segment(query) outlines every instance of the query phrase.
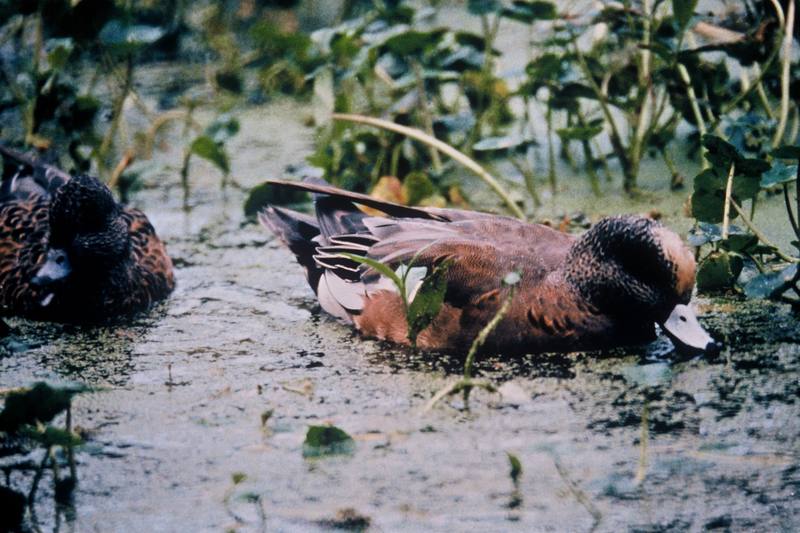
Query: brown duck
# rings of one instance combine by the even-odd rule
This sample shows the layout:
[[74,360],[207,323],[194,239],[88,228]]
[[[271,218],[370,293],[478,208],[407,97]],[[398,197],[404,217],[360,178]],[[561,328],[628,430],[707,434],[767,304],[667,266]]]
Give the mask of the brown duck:
[[[302,266],[323,310],[354,325],[363,335],[409,345],[402,300],[397,289],[371,269],[343,254],[355,254],[376,259],[395,268],[413,261],[417,283],[436,266],[447,260],[445,303],[431,324],[418,335],[417,346],[426,349],[464,352],[498,310],[509,290],[500,282],[511,271],[522,275],[508,312],[484,345],[484,349],[502,353],[585,350],[642,343],[655,339],[655,324],[660,324],[679,347],[692,351],[718,351],[720,347],[701,327],[688,306],[695,280],[695,259],[677,235],[651,219],[634,216],[605,217],[580,238],[504,216],[451,209],[410,207],[386,202],[319,183],[272,181],[273,186],[299,189],[314,193],[316,217],[270,205],[260,216],[261,222],[288,246]],[[384,217],[369,216],[355,204],[382,211]]]
[[174,287],[172,264],[164,246],[142,211],[121,206],[107,187],[95,178],[85,175],[72,176],[53,166],[32,160],[20,153],[0,145],[4,171],[0,194],[0,309],[4,315],[18,315],[34,319],[76,323],[97,322],[147,309],[156,301],[166,298]]

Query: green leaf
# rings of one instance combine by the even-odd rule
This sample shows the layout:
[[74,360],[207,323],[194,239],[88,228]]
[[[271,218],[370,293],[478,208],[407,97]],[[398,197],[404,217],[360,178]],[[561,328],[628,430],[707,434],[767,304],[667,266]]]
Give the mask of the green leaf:
[[230,170],[227,154],[222,146],[207,135],[203,135],[196,138],[192,143],[189,150],[200,157],[209,161],[227,175]]
[[82,444],[82,439],[76,434],[70,431],[50,426],[42,427],[26,426],[21,429],[20,434],[24,437],[36,441],[43,447],[47,448],[53,446],[72,447]]
[[424,172],[416,171],[406,175],[403,181],[403,189],[406,195],[407,201],[409,205],[416,205],[423,200],[435,194],[437,190],[435,186],[428,176]]
[[750,251],[750,249],[758,244],[758,238],[754,235],[740,231],[736,233],[729,233],[728,239],[722,243],[723,247],[727,250],[733,252],[742,253],[746,251]]
[[756,158],[740,159],[736,164],[735,171],[735,175],[741,175],[760,178],[762,174],[770,169],[771,165],[765,160]]
[[480,140],[473,145],[473,150],[478,151],[494,151],[512,149],[531,144],[535,142],[533,139],[528,138],[515,134],[513,135],[488,137]]
[[103,27],[98,36],[100,43],[106,47],[110,52],[122,54],[132,53],[138,51],[162,38],[167,31],[163,28],[154,26],[140,25],[131,25],[119,20],[111,20]]
[[414,344],[420,332],[430,325],[439,313],[445,297],[447,286],[447,280],[446,275],[451,263],[445,261],[435,267],[431,273],[424,278],[415,296],[409,305],[407,314],[408,332],[408,338]]
[[562,57],[553,53],[545,53],[530,62],[526,67],[526,72],[533,82],[539,84],[545,81],[557,81],[565,72],[566,68],[566,64]]
[[772,153],[773,158],[785,159],[791,159],[800,160],[800,146],[796,145],[783,145],[775,149]]
[[351,436],[344,431],[334,426],[327,425],[325,426],[310,426],[307,432],[306,438],[303,447],[303,457],[320,457],[334,455],[348,455],[353,453],[355,449],[355,443]]
[[390,279],[395,285],[401,294],[405,294],[406,292],[405,283],[390,266],[379,261],[371,258],[353,254],[345,253],[341,253],[342,256],[358,263],[366,265],[378,272],[380,274]]
[[72,39],[66,38],[60,38],[58,39],[51,39],[47,41],[47,46],[48,50],[47,57],[50,69],[54,71],[60,71],[65,67],[70,56],[74,48],[74,43]]
[[726,176],[721,175],[721,173],[712,168],[709,168],[702,171],[695,177],[694,184],[694,190],[699,191],[714,192],[725,189],[726,185]]
[[13,391],[6,396],[4,408],[0,415],[0,431],[12,433],[24,425],[34,425],[38,423],[47,423],[69,407],[72,397],[76,394],[89,390],[87,386],[77,385],[54,387],[40,381],[27,390]]
[[426,32],[411,30],[392,37],[384,43],[385,48],[400,57],[418,54],[428,47],[434,46],[439,42],[444,30],[439,29]]
[[[720,191],[711,191],[699,190],[692,193],[691,202],[692,216],[699,221],[713,223],[719,223],[723,221],[724,207],[724,193]],[[731,217],[736,215],[735,211],[731,211]]]
[[251,189],[244,204],[244,210],[245,216],[249,218],[254,217],[263,209],[268,205],[293,205],[307,202],[309,198],[307,193],[286,187],[275,186],[268,183],[263,183]]
[[717,251],[711,253],[700,263],[696,277],[697,285],[699,291],[712,291],[726,289],[732,287],[740,272],[742,266],[740,258],[725,251]]
[[692,17],[697,4],[697,0],[673,0],[673,11],[676,21],[681,29],[686,28]]
[[499,10],[502,6],[500,0],[468,0],[468,11],[474,15],[484,15],[493,13]]
[[740,175],[736,174],[733,181],[732,194],[736,199],[745,199],[754,197],[761,189],[760,183],[761,179],[760,174],[755,176],[746,174],[744,175]]
[[798,165],[786,165],[779,161],[778,161],[773,164],[771,168],[762,175],[760,183],[761,188],[768,189],[783,184],[795,181],[798,171]]
[[732,163],[737,164],[744,158],[733,145],[714,135],[707,134],[702,137],[702,143],[707,151],[705,156],[712,165],[718,170],[724,169],[726,174]]
[[574,127],[558,129],[556,132],[562,140],[567,141],[573,140],[584,141],[592,139],[603,131],[603,126],[576,126]]
[[240,129],[240,123],[236,118],[227,113],[225,113],[217,117],[205,130],[205,134],[213,139],[216,143],[221,144],[227,141],[238,133]]
[[545,1],[529,1],[515,0],[511,6],[503,9],[500,15],[525,23],[530,24],[538,20],[555,20],[558,14],[556,8],[551,2]]
[[794,278],[797,272],[798,264],[793,264],[778,272],[768,273],[759,275],[750,280],[744,287],[745,295],[750,298],[776,298],[791,287]]
[[514,485],[518,484],[523,470],[521,462],[517,456],[509,452],[506,452],[509,461],[510,469],[510,476]]
[[717,225],[704,222],[699,222],[696,228],[690,230],[687,241],[690,246],[699,247],[706,244],[721,241],[721,228]]

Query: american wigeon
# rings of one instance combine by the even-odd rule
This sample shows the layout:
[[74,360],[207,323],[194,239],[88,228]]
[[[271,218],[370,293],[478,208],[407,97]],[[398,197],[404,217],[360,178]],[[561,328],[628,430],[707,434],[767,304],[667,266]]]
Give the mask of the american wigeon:
[[4,163],[3,181],[0,187],[0,312],[6,315],[17,315],[35,319],[77,323],[96,322],[146,309],[153,303],[167,297],[174,287],[172,264],[164,246],[145,215],[140,210],[124,207],[116,202],[110,190],[96,178],[85,175],[72,176],[51,165],[35,161],[20,153],[0,145]]
[[[306,190],[315,196],[316,217],[272,205],[262,212],[259,220],[290,248],[306,271],[306,277],[325,311],[350,323],[367,336],[408,345],[407,326],[400,293],[378,273],[342,254],[367,256],[395,267],[412,261],[426,273],[445,260],[450,263],[443,307],[430,325],[419,334],[416,345],[424,349],[464,352],[495,314],[507,293],[500,281],[512,271],[522,276],[508,312],[488,339],[484,349],[502,353],[584,350],[641,343],[655,339],[655,324],[661,324],[679,346],[696,351],[718,351],[719,345],[702,329],[688,305],[695,280],[695,260],[678,235],[653,220],[636,216],[606,217],[580,237],[508,217],[454,209],[408,207],[337,189],[326,184],[273,180],[271,185]],[[371,216],[358,209],[357,204],[381,211],[387,216]]]

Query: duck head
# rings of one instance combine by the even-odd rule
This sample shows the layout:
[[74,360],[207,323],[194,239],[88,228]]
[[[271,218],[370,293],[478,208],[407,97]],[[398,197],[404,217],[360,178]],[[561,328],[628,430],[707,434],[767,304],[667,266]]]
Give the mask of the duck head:
[[51,288],[39,304],[44,307],[48,306],[59,289],[67,283],[78,283],[102,279],[116,266],[127,258],[130,248],[127,224],[121,216],[122,210],[109,189],[97,179],[86,175],[80,175],[72,178],[55,192],[50,205],[49,218],[50,234],[45,258],[32,280],[33,285]]
[[600,313],[620,318],[623,323],[647,322],[659,324],[680,351],[718,353],[721,347],[700,325],[688,304],[694,287],[696,266],[693,255],[676,234],[652,219],[634,216],[620,216],[603,219],[582,236],[570,250],[568,257],[567,278]]

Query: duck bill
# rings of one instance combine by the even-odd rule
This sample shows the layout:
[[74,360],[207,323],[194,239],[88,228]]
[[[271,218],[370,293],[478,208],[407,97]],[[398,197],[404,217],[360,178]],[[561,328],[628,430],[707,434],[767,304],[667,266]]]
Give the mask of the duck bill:
[[699,323],[696,316],[688,305],[678,304],[667,319],[661,325],[663,329],[670,338],[677,349],[682,352],[698,354],[696,353],[717,354],[723,346],[713,339],[702,327]]
[[49,249],[44,263],[39,269],[31,280],[32,284],[39,286],[46,286],[66,278],[70,275],[72,269],[65,250],[55,249]]

